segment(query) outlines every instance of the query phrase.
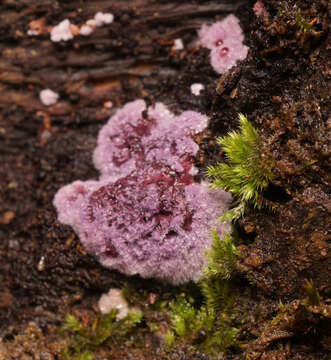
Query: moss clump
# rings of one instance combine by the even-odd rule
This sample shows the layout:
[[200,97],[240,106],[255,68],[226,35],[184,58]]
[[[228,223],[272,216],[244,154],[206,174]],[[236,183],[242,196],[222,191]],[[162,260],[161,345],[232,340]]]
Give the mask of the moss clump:
[[129,313],[123,320],[116,320],[117,310],[112,310],[109,314],[97,316],[91,328],[88,328],[82,325],[75,316],[70,314],[66,316],[64,325],[61,329],[61,333],[70,337],[70,340],[68,348],[62,352],[62,360],[94,360],[93,352],[96,348],[107,341],[110,337],[118,339],[125,336],[136,327],[142,318],[142,313]]
[[222,240],[219,237],[218,233],[214,230],[212,230],[213,243],[210,250],[206,254],[208,262],[206,267],[204,269],[204,274],[205,278],[216,278],[222,280],[226,280],[230,279],[232,273],[235,269],[239,253],[233,243],[232,236],[228,233],[225,234]]
[[301,9],[299,9],[296,14],[296,22],[297,26],[301,32],[305,33],[311,31],[313,31],[313,26],[317,20],[317,18],[316,18],[309,22],[302,14],[302,13]]
[[305,284],[305,290],[307,294],[307,305],[315,306],[319,306],[320,304],[320,296],[318,291],[313,281],[311,279],[310,281],[306,279]]
[[169,311],[171,320],[172,331],[168,331],[166,338],[166,344],[170,346],[174,343],[176,337],[186,341],[190,343],[194,343],[198,342],[198,333],[203,330],[208,333],[212,330],[214,319],[214,314],[203,306],[199,309],[194,307],[194,299],[191,297],[186,298],[179,296],[176,300],[171,303]]
[[211,354],[222,352],[231,346],[235,346],[238,343],[236,339],[239,330],[232,325],[234,315],[232,310],[233,302],[228,281],[236,267],[236,263],[239,253],[234,245],[230,234],[226,234],[222,242],[215,231],[213,231],[213,244],[211,250],[207,251],[208,264],[204,270],[204,277],[200,284],[201,291],[204,298],[204,305],[198,307],[192,297],[185,298],[181,296],[171,303],[169,310],[171,321],[172,329],[168,331],[165,341],[168,346],[172,346],[176,340],[185,341],[194,345]]
[[229,210],[222,215],[222,221],[229,221],[235,220],[243,215],[248,205],[251,205],[256,208],[261,208],[263,204],[261,193],[268,185],[273,178],[272,168],[274,164],[272,156],[268,154],[261,141],[257,131],[243,114],[239,114],[239,127],[240,131],[233,131],[223,137],[218,138],[217,142],[225,153],[227,163],[219,163],[215,166],[208,167],[207,174],[212,181],[211,186],[216,189],[221,188],[232,193],[235,197],[237,204],[234,208]]

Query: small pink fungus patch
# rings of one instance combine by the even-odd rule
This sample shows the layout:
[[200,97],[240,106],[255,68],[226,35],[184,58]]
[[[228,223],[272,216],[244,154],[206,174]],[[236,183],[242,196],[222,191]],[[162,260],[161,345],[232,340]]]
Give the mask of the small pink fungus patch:
[[70,23],[68,19],[63,20],[57,25],[52,28],[45,26],[46,19],[45,18],[34,20],[29,23],[29,29],[26,33],[30,36],[35,36],[50,32],[50,37],[53,42],[67,41],[73,39],[77,35],[89,36],[95,29],[97,27],[101,27],[107,24],[112,23],[114,19],[114,15],[110,13],[97,12],[93,19],[88,19],[84,25],[78,26]]
[[224,73],[236,64],[238,60],[243,60],[246,58],[248,51],[248,47],[243,44],[244,36],[241,29],[238,18],[233,15],[229,15],[224,19],[209,26],[204,24],[201,28],[198,33],[200,39],[200,43],[205,47],[211,50],[211,63],[215,71],[219,73]]
[[85,24],[80,28],[79,34],[84,36],[88,36],[94,31],[93,27]]
[[172,50],[175,51],[179,51],[184,49],[184,45],[182,39],[180,38],[178,38],[174,40],[174,45],[173,43]]
[[50,89],[45,89],[41,91],[39,95],[40,101],[41,101],[43,105],[48,106],[54,105],[57,102],[59,98],[59,94],[58,94]]
[[195,83],[191,85],[190,90],[191,88],[191,93],[196,96],[199,96],[201,92],[205,88],[203,84],[197,83]]
[[102,314],[107,314],[114,310],[118,311],[116,318],[116,320],[120,320],[125,318],[130,312],[141,313],[141,310],[137,307],[130,307],[125,299],[122,294],[122,292],[120,289],[112,288],[106,294],[102,294],[98,302],[98,308]]
[[97,23],[95,19],[93,18],[94,19],[90,19],[86,21],[86,25],[87,25],[94,28],[95,27],[97,26]]
[[107,24],[108,24],[112,23],[114,19],[114,15],[110,13],[107,13],[97,12],[94,17],[95,18],[87,20],[85,24],[81,26],[79,33],[79,34],[84,36],[88,36],[94,31],[96,27],[101,27]]
[[28,35],[31,36],[35,36],[39,35],[39,32],[37,30],[29,29],[27,32]]
[[100,27],[106,24],[108,24],[112,23],[114,19],[114,15],[110,13],[107,13],[97,12],[94,17],[95,23],[97,27]]
[[104,102],[103,106],[107,109],[109,109],[113,107],[113,102],[109,100],[105,102]]
[[70,22],[67,18],[53,28],[50,35],[51,37],[51,41],[55,42],[66,41],[70,40],[74,38],[74,33],[73,35]]
[[177,116],[170,112],[166,106],[161,103],[148,107],[142,99],[127,104],[117,112],[100,131],[93,158],[95,166],[100,172],[100,179],[96,181],[77,181],[60,189],[55,196],[53,203],[57,209],[59,221],[73,227],[87,250],[96,256],[103,265],[111,269],[116,269],[128,275],[138,274],[145,278],[155,278],[178,284],[191,280],[198,281],[202,275],[202,269],[205,264],[205,251],[211,247],[210,228],[215,227],[221,236],[228,230],[228,226],[217,222],[218,217],[228,206],[230,195],[223,191],[211,190],[206,182],[198,183],[193,176],[198,172],[194,165],[194,158],[199,148],[193,139],[194,135],[204,130],[209,122],[205,115],[192,111],[186,111]]

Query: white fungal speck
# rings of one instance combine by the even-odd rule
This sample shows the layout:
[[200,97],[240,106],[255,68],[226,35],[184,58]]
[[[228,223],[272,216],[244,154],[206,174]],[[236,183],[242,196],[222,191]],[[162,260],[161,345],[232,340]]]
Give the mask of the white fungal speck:
[[45,89],[41,91],[39,95],[40,101],[41,101],[43,105],[48,106],[54,105],[57,102],[59,98],[59,94],[58,94],[50,89]]
[[199,83],[195,83],[193,84],[192,84],[190,88],[191,88],[191,93],[196,96],[199,96],[201,92],[205,88],[203,84]]
[[114,15],[110,13],[105,13],[99,12],[95,14],[94,19],[96,22],[96,26],[99,27],[103,26],[104,24],[108,24],[112,23],[114,19]]
[[41,256],[40,260],[37,266],[37,270],[41,272],[42,271],[44,271],[45,267],[45,257],[43,256]]
[[67,41],[73,39],[74,36],[71,30],[70,23],[71,22],[67,19],[65,19],[53,28],[51,32],[51,41],[56,42],[62,41],[60,40]]
[[102,295],[99,300],[98,305],[99,309],[102,314],[108,314],[112,309],[118,310],[117,319],[118,320],[122,319],[128,314],[129,310],[128,304],[122,295],[120,290],[118,289],[110,289],[108,293]]
[[112,101],[108,100],[110,101],[107,101],[104,103],[104,107],[108,109],[112,108],[113,104]]
[[178,38],[174,40],[174,45],[172,46],[172,50],[177,51],[183,50],[184,49],[184,45],[182,39],[180,38]]
[[120,289],[113,288],[109,290],[107,294],[102,294],[98,302],[99,311],[103,314],[107,314],[111,312],[111,310],[119,310],[115,319],[120,320],[127,316],[129,312],[141,312],[137,307],[130,308],[127,302],[124,298],[122,294]]
[[90,26],[91,27],[96,27],[97,25],[97,23],[95,19],[90,19],[86,21],[86,25]]
[[84,36],[88,36],[94,31],[93,27],[85,24],[80,28],[79,34]]
[[39,35],[39,32],[37,30],[29,29],[27,32],[28,36],[35,36]]

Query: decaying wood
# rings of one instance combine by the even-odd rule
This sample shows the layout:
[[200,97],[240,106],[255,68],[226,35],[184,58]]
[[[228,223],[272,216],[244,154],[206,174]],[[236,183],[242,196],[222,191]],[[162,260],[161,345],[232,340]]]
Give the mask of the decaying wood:
[[[263,1],[269,12],[271,26],[255,16],[252,7],[255,2],[228,0],[173,0],[77,0],[67,1],[45,0],[3,0],[0,4],[0,312],[0,335],[13,330],[8,339],[12,339],[23,324],[33,320],[42,325],[52,323],[58,325],[77,302],[90,309],[101,293],[112,287],[122,288],[128,283],[145,292],[157,293],[160,297],[169,292],[169,288],[152,280],[125,277],[104,268],[84,250],[73,230],[59,223],[52,203],[55,193],[62,186],[76,180],[96,179],[98,175],[93,166],[92,155],[100,128],[120,105],[141,97],[150,105],[162,100],[174,113],[191,108],[207,115],[210,120],[209,130],[195,138],[200,147],[196,162],[202,179],[205,166],[225,159],[214,139],[237,127],[236,119],[239,112],[246,114],[260,132],[261,139],[275,158],[275,179],[265,195],[275,208],[274,213],[267,209],[249,211],[237,225],[242,256],[241,279],[235,289],[239,299],[243,299],[244,330],[241,334],[249,340],[258,338],[249,349],[257,359],[275,358],[286,343],[293,343],[293,357],[304,360],[310,356],[302,346],[314,334],[317,349],[323,345],[325,350],[330,339],[323,319],[316,315],[312,328],[308,322],[306,337],[296,327],[264,328],[277,312],[280,298],[285,302],[303,297],[302,288],[305,278],[312,279],[322,298],[330,294],[330,260],[327,233],[330,204],[327,194],[328,174],[328,91],[326,1],[291,0],[285,3],[279,0]],[[234,11],[239,18],[245,34],[245,44],[250,47],[248,58],[222,76],[215,73],[209,63],[209,50],[199,47],[196,33],[202,23],[210,23]],[[77,36],[69,42],[52,43],[48,31],[66,17],[78,27],[99,12],[111,12],[116,16],[113,23],[97,29],[89,37]],[[308,19],[323,36],[298,38],[298,8],[304,18]],[[48,107],[40,103],[39,92],[47,87],[60,94],[58,103]],[[200,96],[192,95],[190,88],[193,83],[201,83],[206,87]],[[38,36],[27,36],[31,24],[42,27]],[[185,49],[178,51],[172,49],[176,37],[183,40]]]
[[[28,111],[34,111],[43,109],[38,100],[38,90],[49,87],[57,91],[64,91],[69,97],[73,88],[77,90],[78,85],[83,90],[85,98],[95,95],[95,89],[84,87],[87,82],[104,81],[111,83],[122,78],[137,78],[149,76],[155,65],[162,68],[162,63],[166,63],[173,39],[186,33],[194,32],[201,24],[216,15],[222,16],[227,13],[236,10],[242,1],[227,2],[213,1],[205,5],[200,5],[189,2],[129,1],[100,1],[86,2],[82,7],[80,2],[60,3],[45,0],[36,2],[6,0],[2,6],[3,10],[0,15],[0,31],[2,39],[0,46],[1,57],[0,64],[0,81],[3,85],[0,95],[0,106],[18,105]],[[58,44],[52,43],[48,34],[32,37],[27,36],[29,23],[39,18],[45,19],[48,26],[54,25],[65,18],[69,18],[74,23],[80,25],[93,16],[97,11],[114,11],[115,18],[127,23],[124,27],[116,21],[108,27],[98,29],[89,38],[78,36],[71,42]],[[161,56],[159,41],[168,41],[168,45],[164,47]],[[15,30],[11,24],[18,24]],[[68,107],[68,113],[74,109]],[[194,43],[188,45],[193,48]],[[114,87],[118,92],[118,86]]]

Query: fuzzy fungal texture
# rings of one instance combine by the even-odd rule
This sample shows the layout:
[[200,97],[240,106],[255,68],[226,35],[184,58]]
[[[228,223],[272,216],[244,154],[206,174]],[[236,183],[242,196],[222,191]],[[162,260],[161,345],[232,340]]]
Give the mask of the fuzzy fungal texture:
[[96,22],[96,26],[99,27],[103,26],[103,25],[112,23],[114,19],[114,15],[110,13],[107,13],[97,12],[94,17],[94,19]]
[[246,58],[248,51],[248,47],[243,44],[244,36],[237,17],[233,15],[229,15],[223,20],[215,23],[209,26],[204,24],[201,28],[198,33],[200,39],[200,43],[205,47],[211,50],[210,56],[211,60],[211,64],[215,71],[222,74],[231,68],[236,65],[237,61],[243,60]]
[[100,132],[97,146],[94,153],[94,164],[100,172],[100,179],[96,181],[77,181],[60,189],[54,198],[54,204],[57,209],[59,221],[72,226],[89,252],[97,256],[100,262],[106,267],[118,270],[128,275],[139,274],[143,277],[160,279],[177,285],[190,280],[198,281],[202,275],[202,269],[205,265],[205,252],[211,245],[210,227],[216,228],[221,237],[228,229],[227,225],[218,223],[219,214],[227,209],[231,195],[221,190],[211,190],[206,182],[198,183],[193,179],[198,170],[192,165],[199,146],[193,141],[193,135],[206,128],[208,121],[205,116],[193,111],[187,111],[178,116],[173,115],[162,103],[147,108],[144,100],[137,100],[126,105],[113,116]]
[[205,87],[204,86],[204,85],[199,83],[195,83],[191,85],[190,90],[191,88],[191,93],[196,96],[199,96],[201,92],[202,91],[203,91]]
[[74,38],[74,34],[72,33],[70,21],[67,19],[65,19],[53,28],[51,31],[50,38],[51,36],[51,41],[55,42],[66,41],[70,40]]
[[44,89],[40,92],[39,96],[41,103],[46,106],[50,106],[56,104],[59,98],[59,94],[55,92],[50,89]]

